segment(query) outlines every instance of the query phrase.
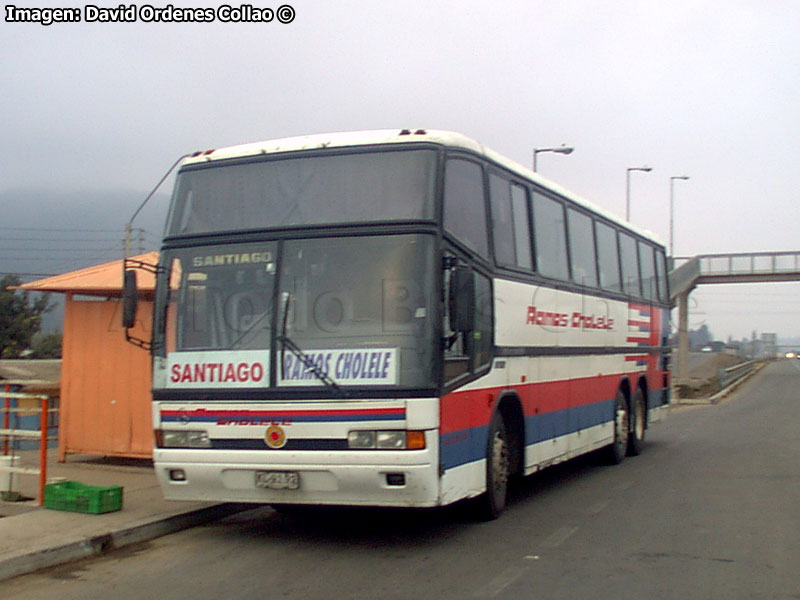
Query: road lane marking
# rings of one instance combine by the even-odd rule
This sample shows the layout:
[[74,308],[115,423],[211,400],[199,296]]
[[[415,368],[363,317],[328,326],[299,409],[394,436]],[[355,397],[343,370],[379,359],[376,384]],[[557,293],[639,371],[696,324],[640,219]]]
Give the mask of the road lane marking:
[[472,594],[474,598],[493,598],[497,596],[511,584],[521,577],[527,571],[527,567],[521,566],[513,566],[506,569],[493,579],[486,585],[480,588]]
[[578,526],[570,527],[565,526],[558,529],[551,534],[543,541],[542,546],[549,548],[556,548],[560,546],[578,530]]

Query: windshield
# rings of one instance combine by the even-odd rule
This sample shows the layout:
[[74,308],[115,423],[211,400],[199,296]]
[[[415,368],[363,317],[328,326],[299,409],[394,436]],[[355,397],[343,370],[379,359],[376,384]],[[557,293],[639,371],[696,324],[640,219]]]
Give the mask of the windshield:
[[[324,385],[320,372],[340,386],[378,386],[431,387],[434,382],[434,238],[426,235],[395,235],[387,236],[306,239],[275,242],[219,245],[164,251],[165,272],[160,275],[154,343],[162,360],[157,359],[154,387],[181,388],[293,387]],[[284,339],[301,350],[303,359],[289,349]],[[308,369],[309,360],[318,368]]]
[[179,173],[166,235],[179,235],[224,231],[371,221],[410,220],[431,220],[433,216],[433,196],[436,162],[435,150],[406,150],[376,152],[321,154],[279,159],[251,159],[246,162],[217,164],[187,168]]

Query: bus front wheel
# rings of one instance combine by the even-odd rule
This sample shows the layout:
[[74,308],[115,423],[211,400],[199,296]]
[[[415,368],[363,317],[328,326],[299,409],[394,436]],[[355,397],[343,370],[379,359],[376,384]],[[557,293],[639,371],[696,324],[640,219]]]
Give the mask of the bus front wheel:
[[498,411],[493,416],[489,430],[486,461],[486,492],[478,500],[478,507],[479,517],[485,520],[492,520],[497,518],[506,507],[511,465],[507,431],[502,414]]

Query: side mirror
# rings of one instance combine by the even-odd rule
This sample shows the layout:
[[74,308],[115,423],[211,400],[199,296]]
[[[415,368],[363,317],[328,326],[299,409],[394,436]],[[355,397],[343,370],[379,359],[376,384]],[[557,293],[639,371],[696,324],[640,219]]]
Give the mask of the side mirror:
[[131,269],[124,270],[123,292],[122,299],[123,300],[122,323],[124,328],[129,329],[134,327],[136,320],[138,297],[137,280],[136,271]]
[[456,332],[468,332],[474,330],[476,306],[476,290],[475,273],[471,268],[464,266],[456,266],[453,270],[450,283],[449,301],[450,329]]

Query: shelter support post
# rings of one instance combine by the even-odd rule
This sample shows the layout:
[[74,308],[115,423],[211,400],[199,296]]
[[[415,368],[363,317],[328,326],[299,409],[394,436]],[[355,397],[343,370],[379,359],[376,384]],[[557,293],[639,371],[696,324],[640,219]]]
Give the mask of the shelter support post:
[[45,485],[47,481],[47,470],[48,428],[49,398],[43,396],[40,400],[41,404],[40,423],[40,430],[41,434],[40,445],[39,476],[39,484],[38,505],[42,506],[44,502]]
[[[10,429],[10,399],[7,395],[4,398],[4,404],[3,427],[5,429]],[[7,456],[9,453],[9,438],[4,436],[3,445],[3,456]],[[10,392],[10,384],[5,384],[4,388],[6,393]]]

